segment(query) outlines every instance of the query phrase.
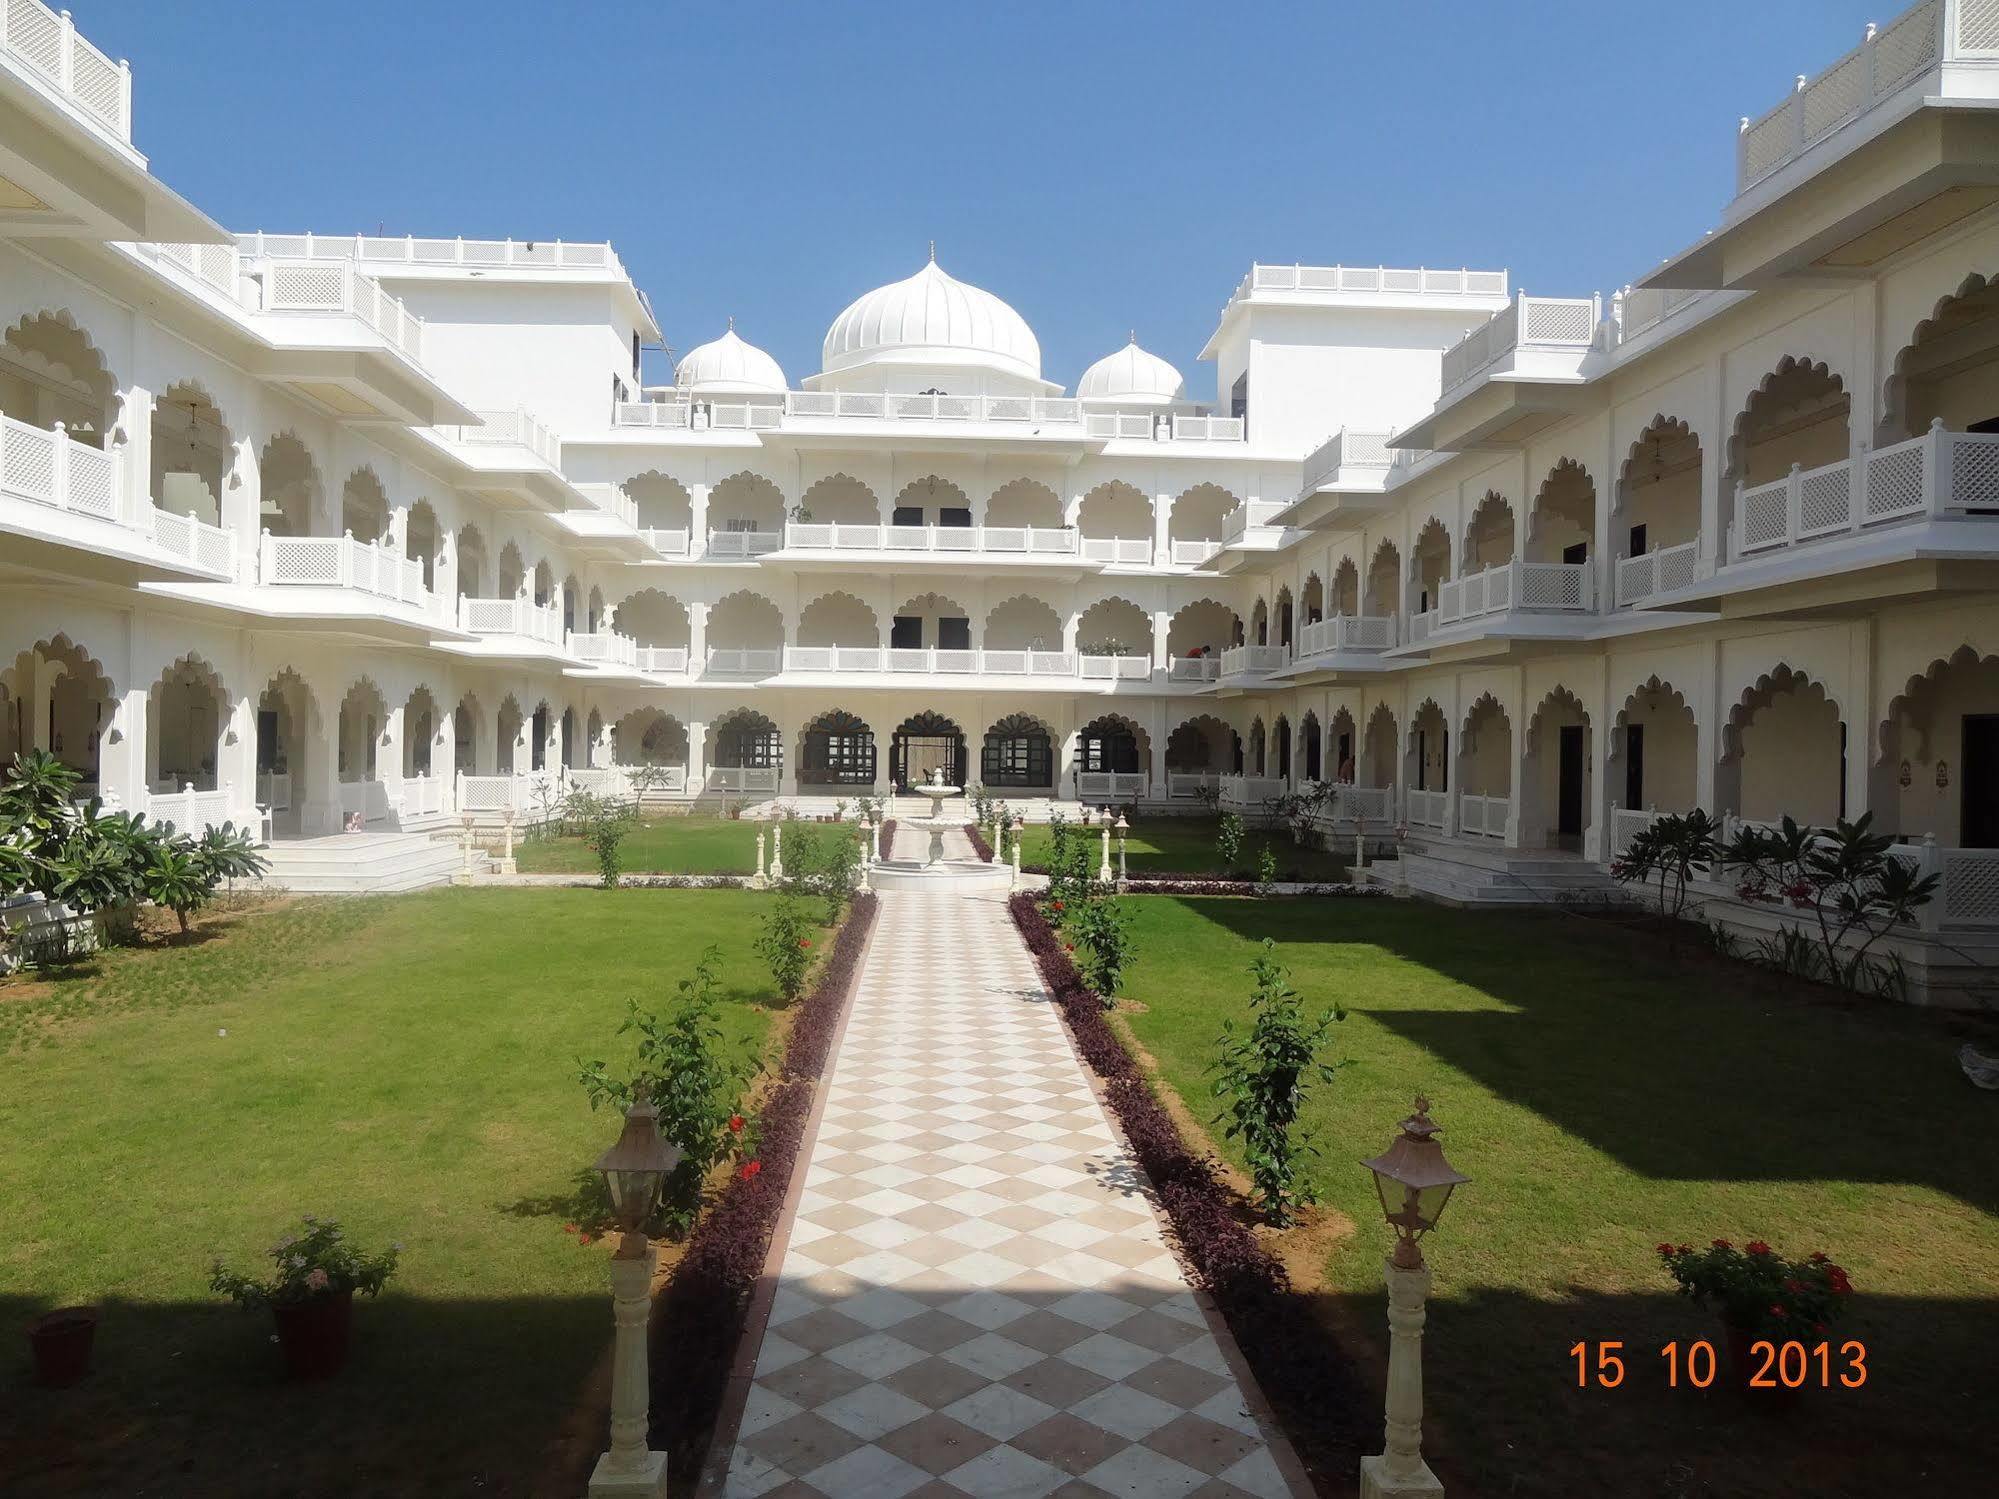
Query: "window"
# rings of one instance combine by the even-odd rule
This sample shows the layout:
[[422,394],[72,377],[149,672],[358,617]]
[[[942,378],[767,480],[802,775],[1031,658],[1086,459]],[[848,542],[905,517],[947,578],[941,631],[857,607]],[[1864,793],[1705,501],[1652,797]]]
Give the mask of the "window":
[[755,533],[759,531],[759,522],[753,518],[730,518],[725,523],[725,530],[731,533]]
[[1230,415],[1235,418],[1246,418],[1248,405],[1248,377],[1246,372],[1236,378],[1231,390]]
[[981,778],[988,787],[1035,788],[1053,787],[1052,745],[1049,735],[1039,722],[1021,714],[1000,721],[987,733],[982,749]]
[[922,645],[922,618],[913,616],[895,616],[892,621],[890,643],[891,649],[920,649]]
[[1631,526],[1629,533],[1629,541],[1628,556],[1632,558],[1643,557],[1647,552],[1647,527],[1643,524]]
[[1140,769],[1136,735],[1130,727],[1115,719],[1101,719],[1082,729],[1078,744],[1077,769],[1084,772],[1135,773]]
[[799,779],[802,783],[860,785],[872,786],[876,778],[876,747],[873,733],[864,722],[846,712],[832,712],[815,721],[804,733]]
[[971,649],[969,619],[944,617],[938,620],[938,644],[940,649],[955,650],[967,650]]
[[723,768],[775,768],[781,765],[782,751],[780,735],[775,725],[760,715],[745,715],[724,721],[716,731],[717,744],[716,765]]
[[923,509],[919,506],[896,505],[892,508],[891,524],[900,527],[919,527],[925,524]]

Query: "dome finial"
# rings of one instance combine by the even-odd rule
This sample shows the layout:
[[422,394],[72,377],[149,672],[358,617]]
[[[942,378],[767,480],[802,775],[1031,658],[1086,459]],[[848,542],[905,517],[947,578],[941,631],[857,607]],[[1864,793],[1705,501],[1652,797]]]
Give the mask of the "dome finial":
[[729,315],[727,319],[727,324],[726,331],[733,332],[734,328],[734,324],[733,315]]
[[936,243],[933,237],[928,243],[928,257],[929,263],[936,264]]
[[1128,341],[1130,345],[1135,346],[1137,342],[1136,337],[1135,328],[1130,330]]

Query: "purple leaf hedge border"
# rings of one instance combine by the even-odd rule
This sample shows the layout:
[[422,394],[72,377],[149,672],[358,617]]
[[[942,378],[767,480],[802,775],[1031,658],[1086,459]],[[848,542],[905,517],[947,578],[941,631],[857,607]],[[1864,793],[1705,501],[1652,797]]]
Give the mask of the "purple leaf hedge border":
[[1351,1472],[1371,1435],[1378,1438],[1378,1397],[1360,1371],[1321,1327],[1292,1285],[1282,1264],[1269,1255],[1244,1221],[1238,1202],[1209,1159],[1192,1152],[1107,1016],[1099,996],[1088,987],[1032,894],[1015,894],[1010,901],[1011,914],[1085,1062],[1104,1082],[1104,1094],[1142,1168],[1153,1183],[1196,1284],[1212,1296],[1262,1388],[1309,1466],[1323,1472]]
[[683,1256],[654,1304],[651,1328],[651,1445],[671,1452],[671,1463],[682,1472],[699,1472],[726,1390],[746,1313],[782,1213],[813,1102],[880,907],[874,894],[857,895],[812,989],[799,1003],[776,1080],[760,1108],[759,1174],[733,1177],[695,1228]]
[[978,859],[986,863],[992,863],[994,859],[994,849],[982,835],[976,824],[965,824],[963,830]]

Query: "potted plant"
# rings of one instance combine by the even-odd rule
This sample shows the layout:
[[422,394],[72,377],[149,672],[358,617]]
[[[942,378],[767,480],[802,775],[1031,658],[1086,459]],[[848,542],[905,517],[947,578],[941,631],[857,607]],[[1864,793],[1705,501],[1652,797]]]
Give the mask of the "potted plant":
[[402,1246],[398,1242],[381,1255],[369,1256],[345,1240],[337,1222],[304,1215],[299,1233],[283,1235],[267,1252],[275,1268],[270,1278],[258,1280],[227,1270],[218,1259],[213,1266],[210,1288],[247,1308],[270,1306],[288,1374],[296,1380],[329,1378],[344,1366],[348,1348],[354,1292],[375,1296],[394,1273]]
[[65,1387],[76,1383],[89,1371],[97,1317],[96,1307],[72,1306],[47,1312],[29,1324],[28,1331],[38,1382],[47,1387]]
[[1738,1250],[1729,1240],[1716,1238],[1707,1249],[1660,1243],[1656,1252],[1682,1294],[1717,1311],[1723,1324],[1726,1350],[1737,1381],[1745,1390],[1762,1361],[1751,1354],[1756,1341],[1814,1343],[1825,1338],[1829,1325],[1841,1314],[1852,1289],[1845,1271],[1821,1251],[1797,1260],[1786,1259],[1761,1240],[1752,1240]]

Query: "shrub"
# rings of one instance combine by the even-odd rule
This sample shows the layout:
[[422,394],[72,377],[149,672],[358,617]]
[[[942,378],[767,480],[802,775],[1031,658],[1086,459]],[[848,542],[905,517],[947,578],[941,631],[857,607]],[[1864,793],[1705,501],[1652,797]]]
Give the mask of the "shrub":
[[1657,902],[1661,916],[1678,917],[1685,908],[1688,884],[1695,875],[1704,874],[1721,855],[1717,824],[1705,811],[1697,808],[1686,814],[1659,815],[1633,838],[1623,854],[1611,862],[1611,873],[1618,882],[1648,884],[1657,880]]
[[1296,1124],[1313,1082],[1331,1082],[1336,1067],[1318,1060],[1331,1026],[1346,1017],[1338,1005],[1308,1023],[1300,999],[1274,955],[1275,943],[1267,937],[1249,969],[1255,982],[1250,999],[1253,1018],[1246,1034],[1238,1034],[1231,1021],[1225,1021],[1210,1071],[1217,1074],[1212,1092],[1229,1102],[1215,1119],[1226,1122],[1225,1135],[1242,1143],[1254,1185],[1257,1206],[1269,1222],[1280,1227],[1291,1222],[1295,1206],[1315,1200],[1310,1185],[1296,1180],[1301,1157],[1318,1153]]
[[622,843],[634,828],[637,819],[634,807],[621,801],[585,792],[575,792],[568,799],[567,815],[576,826],[582,840],[597,859],[601,887],[608,889],[617,887],[621,873],[620,850]]
[[1079,968],[1090,988],[1096,992],[1106,1008],[1111,1007],[1122,986],[1124,973],[1133,961],[1128,912],[1117,897],[1090,898],[1072,912],[1064,930],[1076,948]]
[[1274,850],[1266,843],[1259,851],[1257,889],[1259,895],[1267,897],[1272,894],[1277,872],[1277,862]]
[[801,827],[792,831],[788,840],[791,856],[787,861],[787,887],[795,893],[822,899],[825,904],[825,925],[835,925],[841,920],[852,894],[861,855],[858,838],[843,826],[822,832]]
[[1738,1250],[1727,1239],[1716,1239],[1706,1248],[1660,1243],[1656,1251],[1683,1296],[1714,1307],[1726,1323],[1749,1332],[1771,1332],[1799,1338],[1822,1334],[1844,1309],[1852,1288],[1844,1270],[1821,1251],[1799,1260],[1787,1260],[1762,1241],[1751,1241]]
[[1240,816],[1233,812],[1228,812],[1221,815],[1216,834],[1216,851],[1224,872],[1235,869],[1240,854],[1244,832],[1244,825]]
[[632,813],[636,816],[643,800],[647,795],[664,787],[668,778],[667,768],[649,763],[643,763],[625,768],[625,775],[632,792]]
[[275,1269],[267,1279],[255,1279],[227,1270],[219,1259],[213,1262],[210,1289],[247,1308],[308,1303],[351,1291],[374,1297],[397,1270],[400,1242],[378,1255],[367,1255],[346,1240],[337,1221],[304,1215],[299,1233],[283,1235],[267,1252]]
[[707,1174],[716,1163],[746,1148],[745,1129],[734,1103],[757,1067],[749,1048],[732,1058],[724,1055],[717,1015],[716,968],[721,952],[712,946],[705,950],[692,975],[677,982],[678,999],[668,1014],[648,1009],[633,999],[619,1033],[637,1033],[637,1069],[627,1081],[613,1078],[603,1060],[579,1063],[579,1077],[594,1109],[606,1102],[624,1110],[639,1096],[648,1097],[658,1110],[662,1134],[683,1152],[683,1159],[667,1179],[656,1221],[670,1237],[681,1238],[699,1215]]
[[803,991],[806,977],[811,965],[811,925],[791,898],[781,894],[772,904],[765,917],[762,931],[755,941],[755,950],[765,962],[782,997],[789,1004]]

